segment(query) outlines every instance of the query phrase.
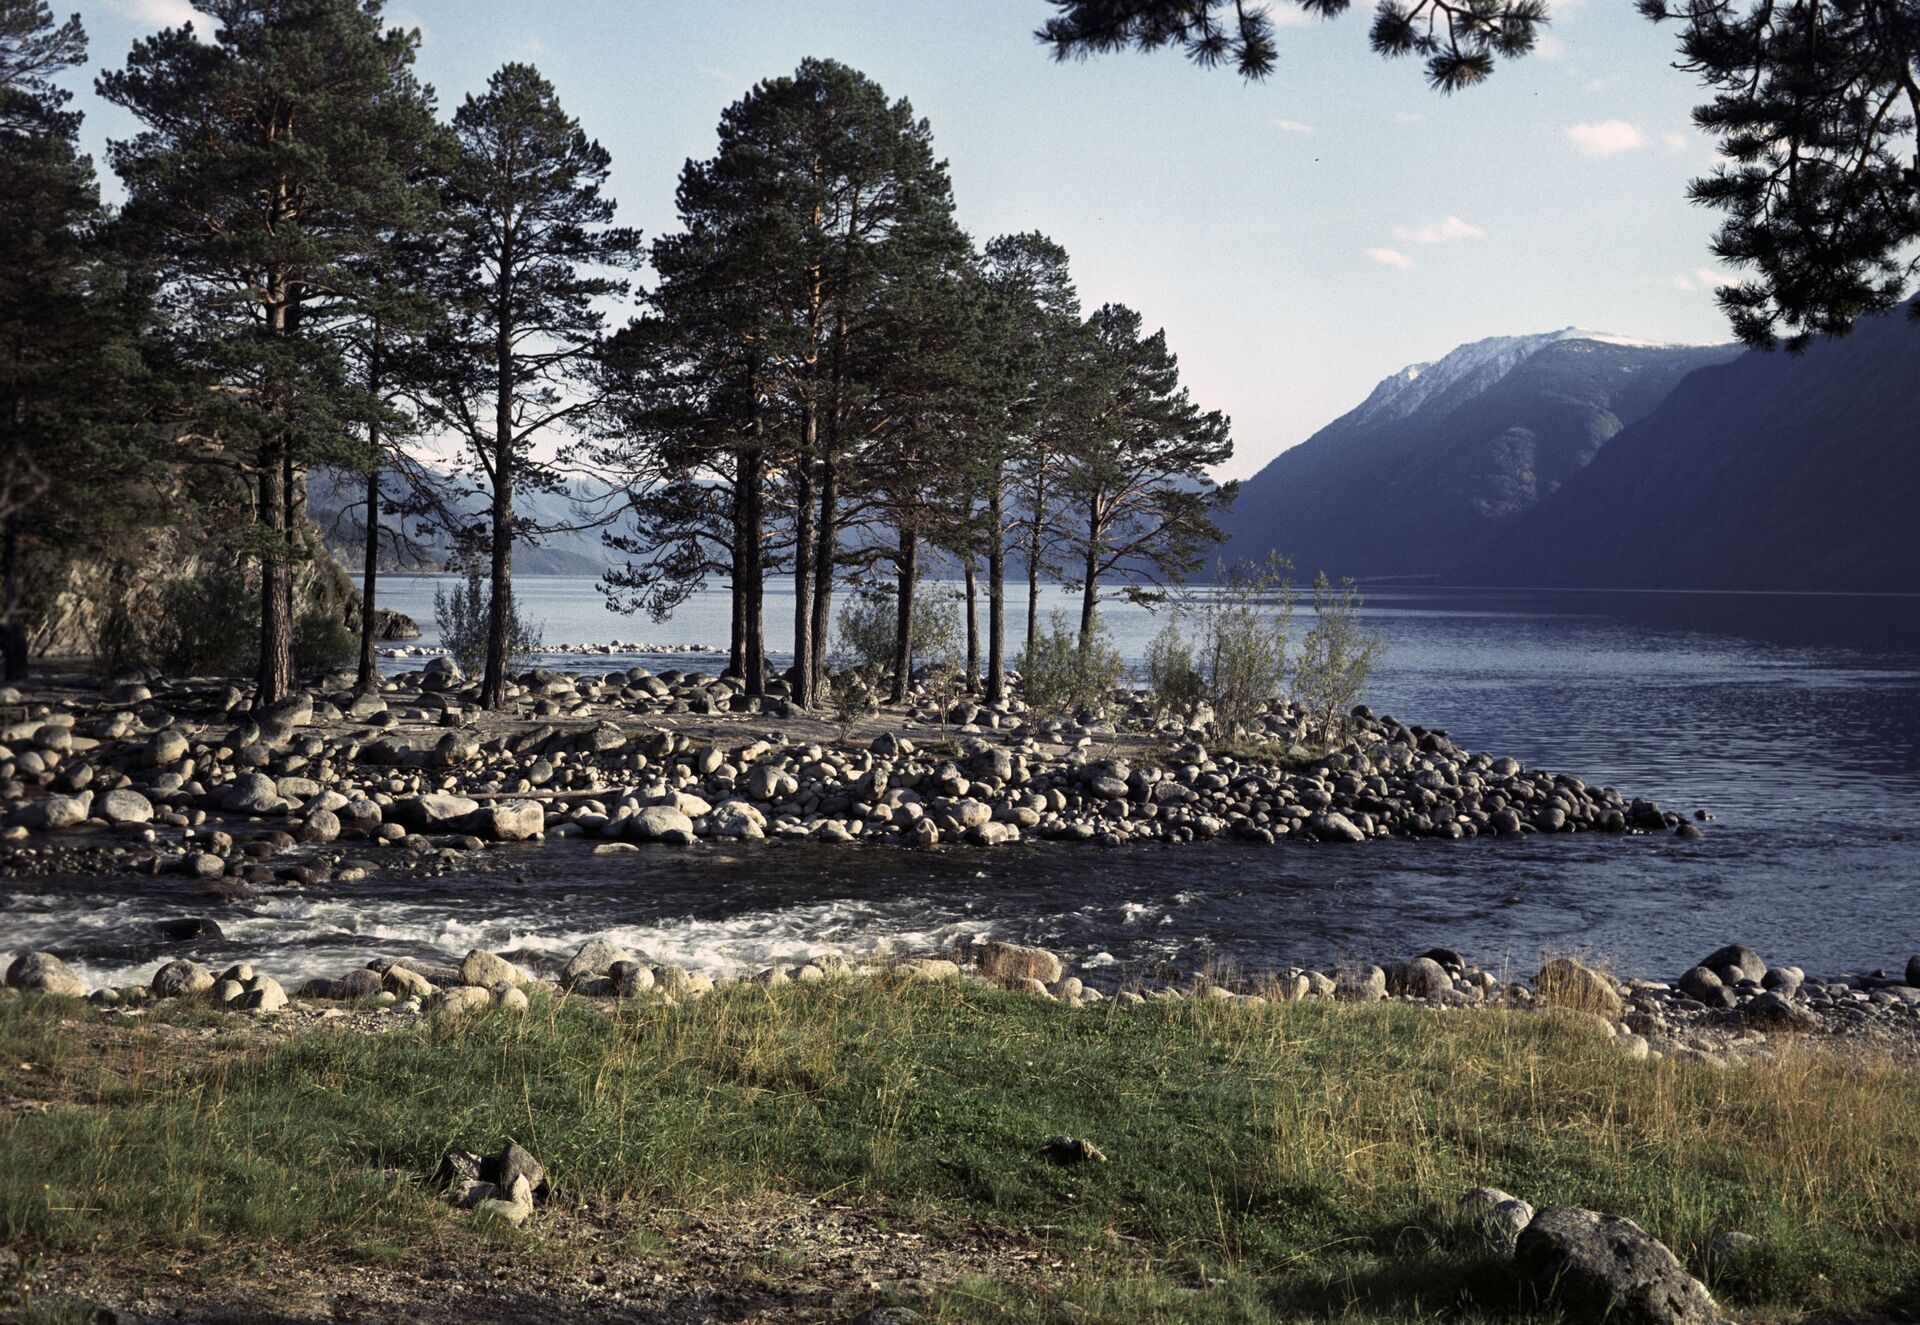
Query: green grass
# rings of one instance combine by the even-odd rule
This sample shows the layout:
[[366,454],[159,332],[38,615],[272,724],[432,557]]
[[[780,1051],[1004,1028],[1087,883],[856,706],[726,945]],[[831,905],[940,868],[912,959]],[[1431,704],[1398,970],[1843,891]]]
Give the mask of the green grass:
[[[560,1203],[634,1213],[623,1246],[670,1264],[672,1231],[641,1212],[699,1212],[777,1192],[856,1203],[928,1232],[986,1224],[1045,1248],[1060,1265],[1046,1285],[957,1284],[923,1307],[939,1319],[1262,1321],[1311,1315],[1516,1317],[1534,1310],[1507,1269],[1449,1218],[1464,1188],[1495,1184],[1539,1204],[1573,1203],[1633,1216],[1685,1257],[1720,1229],[1755,1233],[1764,1246],[1739,1279],[1714,1285],[1727,1303],[1763,1314],[1920,1307],[1920,1081],[1909,1071],[1804,1053],[1742,1071],[1627,1061],[1605,1042],[1551,1016],[1304,1004],[1252,1009],[1205,1001],[1072,1011],[970,986],[857,983],[781,990],[737,989],[677,1008],[637,1002],[610,1015],[576,1003],[537,1003],[531,1014],[375,1036],[323,1031],[262,1051],[185,1046],[143,1028],[89,1041],[58,1019],[86,1017],[70,1004],[0,1003],[0,1094],[57,1102],[0,1125],[0,1240],[54,1253],[313,1245],[383,1262],[483,1236],[423,1184],[445,1149],[519,1139],[552,1171]],[[1059,1132],[1094,1139],[1112,1162],[1060,1169],[1036,1152]],[[539,1246],[541,1220],[518,1240]]]

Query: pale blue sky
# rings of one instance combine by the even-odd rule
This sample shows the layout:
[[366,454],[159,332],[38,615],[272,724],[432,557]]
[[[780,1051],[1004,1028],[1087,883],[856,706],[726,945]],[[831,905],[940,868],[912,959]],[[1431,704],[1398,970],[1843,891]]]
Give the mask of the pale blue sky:
[[[949,161],[961,223],[977,237],[1037,228],[1066,245],[1085,304],[1122,300],[1166,331],[1197,401],[1232,415],[1237,458],[1223,473],[1242,477],[1359,401],[1380,377],[1471,339],[1575,326],[1656,340],[1698,342],[1728,339],[1712,297],[1711,216],[1684,201],[1686,179],[1711,167],[1713,147],[1689,127],[1697,90],[1672,64],[1672,33],[1637,18],[1627,0],[1558,0],[1544,50],[1451,99],[1427,91],[1415,61],[1384,62],[1367,51],[1365,6],[1333,22],[1311,23],[1284,2],[1279,70],[1263,85],[1174,56],[1125,54],[1057,66],[1029,34],[1051,12],[1043,0],[389,0],[389,18],[424,31],[420,65],[446,113],[503,61],[531,60],[555,83],[563,103],[612,152],[621,219],[654,235],[673,226],[672,194],[682,162],[711,153],[718,113],[759,78],[789,71],[806,54],[837,58],[864,71],[931,120],[938,151]],[[78,7],[93,39],[85,135],[98,161],[105,138],[130,132],[128,120],[90,94],[91,73],[120,64],[137,36],[188,16],[188,0],[55,0],[60,13]]]

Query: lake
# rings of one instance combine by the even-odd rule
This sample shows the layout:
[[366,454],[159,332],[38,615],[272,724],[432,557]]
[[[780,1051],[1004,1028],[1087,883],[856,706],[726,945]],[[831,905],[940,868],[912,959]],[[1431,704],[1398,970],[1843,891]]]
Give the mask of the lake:
[[[1422,588],[1371,591],[1364,614],[1386,640],[1385,660],[1367,698],[1380,711],[1448,732],[1458,743],[1716,816],[1702,841],[1575,835],[1496,841],[1097,848],[1040,844],[983,852],[958,847],[929,853],[773,844],[599,858],[537,847],[510,849],[523,874],[289,890],[214,911],[229,939],[192,950],[205,961],[253,959],[280,976],[337,970],[382,952],[457,955],[476,944],[559,960],[587,935],[610,933],[654,959],[730,970],[828,947],[855,954],[932,947],[975,933],[1040,943],[1116,972],[1167,962],[1253,967],[1407,955],[1442,944],[1490,965],[1530,969],[1544,950],[1585,950],[1633,971],[1672,975],[1727,940],[1819,972],[1901,966],[1920,946],[1920,598],[1795,595],[1561,593]],[[140,976],[158,964],[152,921],[208,908],[175,880],[10,881],[3,948],[54,947],[97,978]],[[523,577],[516,587],[549,642],[726,643],[726,595],[705,592],[661,625],[606,613],[590,579]],[[1162,622],[1145,610],[1115,603],[1107,618],[1121,650],[1134,659]],[[432,641],[433,577],[389,581],[382,602],[416,616]],[[791,591],[769,593],[769,646],[790,649]],[[718,669],[715,661],[667,654],[639,659],[647,666]],[[594,671],[634,665],[635,658],[551,659]],[[1016,641],[1025,615],[1019,602],[1008,613]]]

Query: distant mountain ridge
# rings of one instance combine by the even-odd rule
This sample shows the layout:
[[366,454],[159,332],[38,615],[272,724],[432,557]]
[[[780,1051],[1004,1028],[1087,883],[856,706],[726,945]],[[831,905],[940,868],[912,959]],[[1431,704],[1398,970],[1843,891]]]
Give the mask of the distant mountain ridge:
[[[564,493],[523,493],[515,496],[516,511],[542,526],[563,528],[534,542],[516,542],[513,555],[515,573],[531,575],[599,575],[613,560],[597,529],[575,530],[563,527],[577,523],[576,502],[592,502],[605,492],[577,479]],[[365,477],[354,473],[321,469],[308,477],[308,509],[337,560],[356,575],[363,564],[365,532],[364,509]],[[384,516],[379,568],[383,571],[437,572],[449,569],[455,542],[441,530],[420,531],[420,520],[396,520],[389,511]],[[452,507],[480,520],[483,514],[472,497],[460,499],[461,485],[452,475],[442,476],[441,493]],[[405,495],[405,480],[390,471],[382,476],[383,502],[396,505]]]
[[1411,365],[1381,381],[1359,406],[1280,456],[1242,485],[1239,498],[1223,519],[1227,560],[1260,559],[1276,548],[1304,575],[1436,578],[1476,556],[1497,530],[1573,480],[1620,430],[1652,411],[1689,372],[1735,357],[1737,346],[1667,346],[1571,327],[1536,335],[1490,338],[1461,346],[1435,362]]
[[1475,583],[1581,587],[1882,592],[1920,591],[1920,524],[1911,507],[1920,483],[1920,325],[1903,310],[1862,321],[1846,339],[1817,342],[1800,355],[1756,351],[1691,374],[1651,412],[1613,438],[1579,477],[1460,560],[1460,578]]

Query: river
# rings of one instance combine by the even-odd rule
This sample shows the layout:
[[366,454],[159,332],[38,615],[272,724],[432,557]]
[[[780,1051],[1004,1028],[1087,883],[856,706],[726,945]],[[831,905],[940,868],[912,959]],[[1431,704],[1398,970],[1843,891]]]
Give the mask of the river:
[[[519,873],[285,890],[214,909],[176,879],[9,881],[0,950],[52,947],[96,979],[135,979],[183,952],[213,963],[246,958],[283,977],[334,971],[384,952],[455,956],[476,945],[557,961],[586,936],[609,933],[651,958],[728,971],[829,947],[853,954],[936,947],[973,933],[1037,942],[1116,973],[1165,962],[1247,969],[1405,955],[1444,944],[1488,965],[1530,970],[1543,951],[1582,950],[1633,971],[1673,974],[1721,942],[1738,941],[1819,972],[1899,966],[1920,947],[1920,597],[1567,593],[1428,589],[1371,591],[1365,613],[1387,645],[1368,699],[1377,709],[1448,732],[1457,742],[1715,816],[1702,841],[1594,836],[1260,848],[1231,843],[1110,849],[1042,844],[981,852],[761,846],[593,858],[556,847],[510,848]],[[549,640],[725,644],[726,596],[705,592],[663,625],[608,615],[588,578],[521,579],[521,602]],[[155,920],[212,913],[228,937],[179,949],[155,942]],[[1115,603],[1107,612],[1116,643],[1134,659],[1161,622],[1141,609]],[[392,582],[383,599],[432,628],[432,578]],[[769,647],[790,648],[790,595],[769,594]],[[551,665],[607,669],[634,659],[558,658]],[[713,668],[713,661],[660,654],[646,665]]]

